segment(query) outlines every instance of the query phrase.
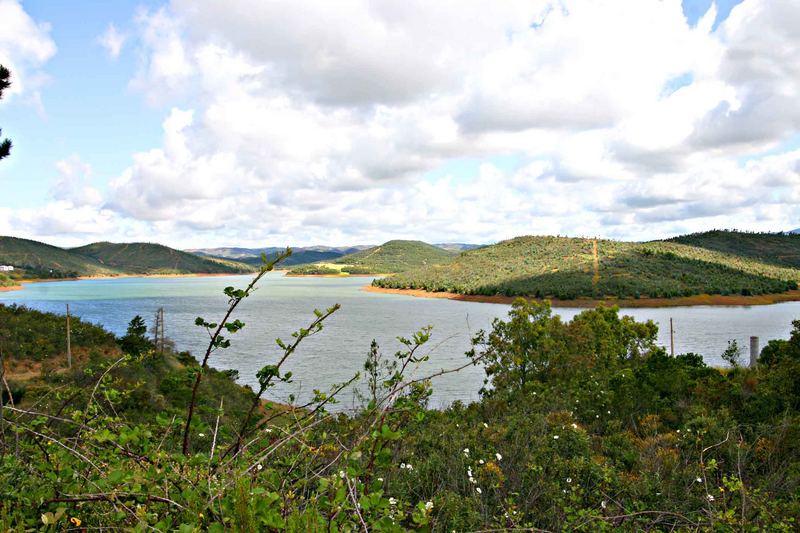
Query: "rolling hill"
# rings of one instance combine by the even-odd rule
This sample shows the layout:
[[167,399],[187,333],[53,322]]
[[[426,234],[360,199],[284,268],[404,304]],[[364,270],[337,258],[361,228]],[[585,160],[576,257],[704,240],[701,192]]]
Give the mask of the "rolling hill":
[[377,274],[401,272],[415,268],[448,263],[453,259],[455,253],[420,241],[404,240],[392,240],[378,246],[346,255],[332,261],[317,263],[291,270],[290,274],[298,275],[319,274]]
[[98,242],[81,247],[70,249],[71,253],[96,260],[100,264],[130,274],[183,274],[190,273],[221,274],[228,273],[232,274],[253,271],[252,267],[236,261],[216,258],[202,257],[158,244],[148,243],[120,243]]
[[11,237],[0,237],[0,264],[15,266],[14,272],[3,273],[2,285],[9,286],[26,279],[59,279],[81,277],[114,276],[132,274],[150,275],[157,274],[232,274],[254,271],[253,266],[231,260],[201,257],[157,244],[141,243],[119,244],[102,242],[71,249],[65,249],[33,240]]
[[33,240],[5,236],[0,238],[0,264],[12,265],[23,272],[15,273],[15,276],[50,278],[63,278],[83,276],[99,276],[120,274],[121,271],[111,266],[104,265],[93,258],[80,255],[68,250]]
[[[403,289],[419,289],[431,292],[448,292],[469,295],[535,296],[561,299],[618,297],[625,298],[656,297],[667,298],[705,294],[729,294],[752,295],[784,292],[796,288],[800,277],[800,270],[753,257],[747,252],[740,254],[684,244],[677,241],[638,243],[559,237],[524,236],[462,253],[447,264],[425,266],[373,281],[376,287]],[[770,249],[777,244],[768,238],[760,249]],[[735,242],[741,235],[734,232],[730,237]],[[796,246],[800,245],[800,239],[792,239]]]

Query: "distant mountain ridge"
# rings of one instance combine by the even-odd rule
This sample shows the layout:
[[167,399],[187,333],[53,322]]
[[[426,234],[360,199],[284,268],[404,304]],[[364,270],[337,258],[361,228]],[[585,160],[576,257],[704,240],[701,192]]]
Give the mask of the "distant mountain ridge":
[[301,266],[290,271],[290,274],[298,275],[371,274],[378,274],[395,273],[427,265],[444,264],[452,260],[457,252],[449,251],[421,241],[405,240],[392,240],[377,246],[359,251],[328,261]]
[[[292,256],[282,261],[278,268],[324,262],[334,262],[339,263],[338,259],[353,254],[377,247],[373,245],[363,245],[337,246],[314,245],[303,247],[292,247]],[[218,247],[216,248],[197,248],[184,251],[201,256],[233,259],[248,264],[257,265],[261,263],[260,253],[264,253],[271,259],[286,248],[280,247],[250,248],[240,247]],[[460,243],[437,243],[439,244],[428,245],[450,252],[460,252],[477,248],[484,245]],[[401,240],[388,242],[402,242]],[[411,242],[422,242],[420,241],[407,241]]]

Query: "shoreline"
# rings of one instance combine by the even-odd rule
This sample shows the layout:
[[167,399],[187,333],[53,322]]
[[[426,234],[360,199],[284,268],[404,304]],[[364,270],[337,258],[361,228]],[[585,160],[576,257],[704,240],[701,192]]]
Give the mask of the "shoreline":
[[[709,306],[742,306],[765,305],[794,301],[800,301],[800,290],[793,290],[788,292],[752,296],[730,295],[712,295],[704,294],[687,297],[667,298],[617,298],[595,299],[584,298],[572,300],[564,300],[550,299],[553,308],[593,308],[601,304],[608,305],[616,305],[623,308],[651,308],[674,307]],[[520,296],[511,297],[498,295],[492,296],[472,295],[444,292],[432,292],[416,289],[396,289],[376,287],[371,285],[364,285],[361,290],[368,292],[399,295],[424,298],[436,298],[472,302],[502,304],[509,305]]]
[[12,286],[0,287],[0,292],[8,292],[21,290],[24,287],[21,285],[16,285]]
[[44,278],[29,279],[19,280],[19,285],[7,287],[0,287],[0,292],[6,292],[22,290],[26,284],[41,283],[54,283],[70,281],[93,280],[106,280],[136,278],[173,278],[196,277],[213,277],[249,275],[251,273],[188,273],[186,274],[126,274],[112,275],[90,276],[82,276],[66,278],[56,278],[52,279]]

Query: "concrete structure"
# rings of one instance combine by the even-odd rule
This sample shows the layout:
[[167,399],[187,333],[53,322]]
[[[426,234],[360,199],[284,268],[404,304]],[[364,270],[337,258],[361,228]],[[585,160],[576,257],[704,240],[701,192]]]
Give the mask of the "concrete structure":
[[9,272],[14,271],[14,267],[9,265],[0,265],[0,272]]
[[751,368],[756,366],[758,358],[760,354],[759,347],[759,337],[755,336],[750,336],[750,366]]

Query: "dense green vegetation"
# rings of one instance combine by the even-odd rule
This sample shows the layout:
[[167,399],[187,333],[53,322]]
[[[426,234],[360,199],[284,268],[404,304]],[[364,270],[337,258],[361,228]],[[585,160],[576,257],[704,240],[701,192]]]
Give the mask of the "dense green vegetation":
[[252,272],[256,267],[231,260],[201,257],[157,244],[143,243],[118,244],[103,242],[72,249],[64,249],[36,241],[12,237],[0,237],[0,264],[13,265],[16,269],[10,279],[56,279],[98,276],[112,276],[124,274],[149,274],[234,273]]
[[742,257],[751,258],[764,263],[791,268],[800,268],[800,234],[794,233],[760,233],[723,230],[709,231],[681,236],[668,240],[674,242]]
[[21,275],[30,278],[67,278],[81,276],[102,276],[120,274],[119,270],[113,267],[104,265],[93,258],[84,256],[70,251],[33,240],[2,236],[0,240],[0,264],[12,265],[22,270]]
[[322,264],[314,264],[290,270],[290,274],[328,274],[341,272],[351,274],[375,274],[401,272],[414,268],[430,265],[446,264],[452,260],[455,253],[420,241],[402,240],[392,240],[378,246],[346,255]]
[[[373,341],[358,386],[364,404],[349,414],[328,411],[341,384],[302,407],[258,406],[258,398],[276,382],[294,379],[281,368],[287,358],[302,356],[301,340],[317,333],[338,307],[316,312],[290,342],[277,341],[281,354],[258,372],[259,392],[236,387],[229,372],[216,372],[185,355],[155,352],[135,319],[127,332],[139,355],[95,354],[70,371],[44,373],[31,384],[11,383],[0,416],[0,530],[54,530],[103,527],[166,531],[500,531],[793,531],[800,515],[800,321],[790,339],[768,344],[757,368],[712,369],[693,353],[670,358],[655,342],[657,326],[620,316],[616,307],[587,310],[567,323],[552,315],[549,305],[518,300],[505,320],[495,320],[490,331],[478,333],[464,363],[483,365],[487,380],[479,402],[436,410],[426,408],[432,384],[413,369],[430,356],[422,354],[436,330],[428,328],[400,341],[400,350],[387,357]],[[229,345],[234,334],[246,325],[229,315],[252,290],[254,283],[244,289],[226,288],[230,312],[222,322],[195,321],[212,335],[204,361]],[[39,318],[16,307],[13,330]]]
[[148,243],[120,243],[98,242],[69,250],[82,256],[94,258],[102,264],[130,273],[143,274],[217,273],[240,273],[254,270],[236,261],[202,257],[158,244]]
[[[426,266],[374,281],[374,285],[387,288],[420,289],[435,292],[451,292],[464,294],[551,297],[560,299],[618,297],[628,298],[689,296],[699,294],[729,294],[752,295],[783,292],[797,287],[800,270],[755,259],[746,254],[739,255],[672,242],[635,243],[560,237],[529,237],[520,237],[463,253],[447,264]],[[791,239],[800,246],[800,239]]]

